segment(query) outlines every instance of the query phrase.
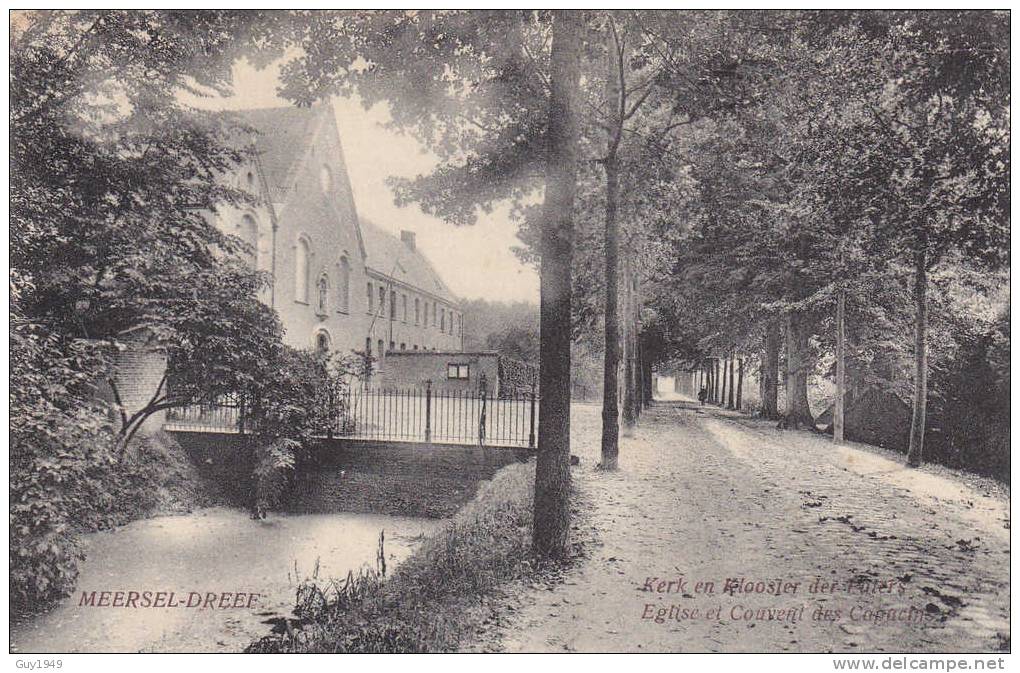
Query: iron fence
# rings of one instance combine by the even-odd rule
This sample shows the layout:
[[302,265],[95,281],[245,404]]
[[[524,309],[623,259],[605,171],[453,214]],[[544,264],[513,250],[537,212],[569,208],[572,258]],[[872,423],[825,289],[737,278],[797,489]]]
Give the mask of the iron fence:
[[[452,390],[437,388],[427,383],[417,387],[376,389],[359,385],[349,386],[338,409],[329,436],[354,439],[534,448],[538,424],[538,392],[503,392],[499,395],[487,388],[472,390]],[[243,413],[238,395],[227,395],[211,404],[199,404],[168,410],[166,430],[237,433]]]
[[213,402],[201,403],[178,407],[172,407],[167,410],[165,429],[174,431],[213,432],[238,432],[240,422],[242,415],[240,396],[236,394],[227,394],[219,397]]
[[356,388],[348,391],[337,428],[337,434],[350,438],[521,447],[535,447],[538,413],[537,394],[521,392],[496,394],[489,390],[456,390],[436,389],[428,384],[420,387],[387,389]]

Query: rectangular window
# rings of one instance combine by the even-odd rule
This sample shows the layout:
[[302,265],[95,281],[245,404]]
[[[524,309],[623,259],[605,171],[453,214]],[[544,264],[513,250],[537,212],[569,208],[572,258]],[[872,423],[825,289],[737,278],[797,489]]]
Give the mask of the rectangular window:
[[371,313],[374,309],[374,296],[372,283],[368,281],[367,286],[368,310]]
[[433,302],[432,309],[432,324],[434,328],[437,324],[437,304]]
[[385,310],[385,288],[381,286],[378,288],[379,304],[378,310],[380,315],[384,314]]
[[402,294],[402,321],[406,323],[408,318],[408,298],[406,294]]
[[469,380],[469,364],[464,364],[448,363],[448,379]]
[[395,343],[394,341],[390,341],[389,348],[390,351],[395,351]]
[[445,309],[442,309],[440,315],[440,331],[446,333],[446,313]]
[[417,326],[420,322],[420,300],[416,296],[415,301],[415,323]]
[[396,320],[397,310],[396,292],[391,290],[390,295],[390,318]]
[[370,337],[366,337],[365,344],[365,355],[367,356],[371,356],[371,339]]

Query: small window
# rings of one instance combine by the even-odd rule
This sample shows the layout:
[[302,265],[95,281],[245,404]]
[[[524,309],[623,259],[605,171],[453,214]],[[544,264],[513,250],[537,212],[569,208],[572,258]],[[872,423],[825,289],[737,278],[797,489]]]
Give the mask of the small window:
[[408,298],[406,294],[402,294],[402,321],[406,323],[408,318]]
[[327,275],[323,274],[319,279],[317,283],[317,301],[316,306],[318,314],[325,314],[328,312],[329,290],[329,280]]
[[254,174],[252,171],[248,171],[246,177],[246,184],[249,192],[254,192],[256,183]]
[[370,337],[366,337],[365,344],[365,355],[369,358],[372,354],[372,346]]
[[395,320],[397,316],[397,296],[395,291],[390,291],[390,318]]
[[414,301],[415,311],[415,323],[416,325],[420,324],[420,300],[416,297]]
[[324,164],[320,170],[320,186],[324,194],[328,194],[332,191],[333,181],[332,173],[329,167]]
[[377,343],[378,356],[381,358],[385,355],[384,342],[380,339]]
[[402,351],[406,351],[406,343],[401,343],[400,346],[400,350]]
[[330,349],[330,336],[324,331],[319,331],[316,335],[316,342],[315,340],[316,350],[320,353],[328,353]]
[[417,351],[419,350],[419,346],[415,344],[414,346],[413,344],[413,351]]
[[446,333],[446,310],[442,308],[440,316],[440,331]]
[[372,283],[368,281],[367,286],[368,309],[369,313],[374,311],[374,296]]
[[345,256],[339,261],[338,309],[340,311],[346,313],[350,311],[350,264]]
[[452,379],[469,380],[469,365],[465,364],[460,364],[448,363],[448,379]]
[[389,346],[389,351],[395,351],[395,343],[394,341],[390,341]]
[[385,311],[385,288],[381,286],[378,288],[379,304],[379,314],[382,315]]
[[295,272],[295,300],[304,303],[308,303],[309,267],[309,261],[310,249],[307,241],[303,238],[298,240],[296,245]]

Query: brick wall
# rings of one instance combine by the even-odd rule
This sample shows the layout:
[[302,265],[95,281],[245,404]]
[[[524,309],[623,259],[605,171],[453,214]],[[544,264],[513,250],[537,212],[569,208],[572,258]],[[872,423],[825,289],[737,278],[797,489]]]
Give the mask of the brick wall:
[[[425,380],[432,380],[433,390],[478,391],[483,373],[490,391],[496,391],[499,383],[498,374],[498,355],[494,353],[461,353],[441,352],[429,353],[399,352],[388,354],[374,384],[384,388],[409,388],[423,385]],[[448,379],[448,364],[468,365],[468,379]]]
[[[311,460],[301,465],[281,509],[298,513],[354,512],[434,517],[449,517],[474,496],[481,482],[490,479],[503,466],[529,458],[530,451],[471,446],[326,440],[313,452]],[[251,500],[250,479],[253,466],[249,452],[243,447],[240,436],[210,433],[174,432],[173,436],[185,450],[203,476],[218,484],[229,501],[239,506],[247,506]]]
[[[114,357],[113,380],[125,414],[130,418],[132,414],[145,406],[154,396],[166,371],[167,365],[166,352],[143,333],[122,340],[128,347]],[[151,434],[161,429],[165,419],[165,412],[160,411],[152,415],[138,431],[139,435]],[[115,406],[116,400],[111,387],[106,383],[100,385],[100,396]],[[119,423],[119,414],[115,414],[115,421]]]

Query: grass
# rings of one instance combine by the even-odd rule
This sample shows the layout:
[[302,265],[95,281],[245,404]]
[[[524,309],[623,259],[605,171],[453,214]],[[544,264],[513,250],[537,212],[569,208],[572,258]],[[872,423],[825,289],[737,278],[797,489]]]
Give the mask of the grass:
[[535,467],[533,462],[505,467],[479,489],[478,494],[439,532],[427,540],[385,580],[375,573],[362,573],[323,589],[299,590],[298,620],[278,633],[251,644],[248,652],[455,652],[475,632],[487,616],[482,604],[485,597],[503,584],[537,575],[544,570],[531,556],[532,500]]

